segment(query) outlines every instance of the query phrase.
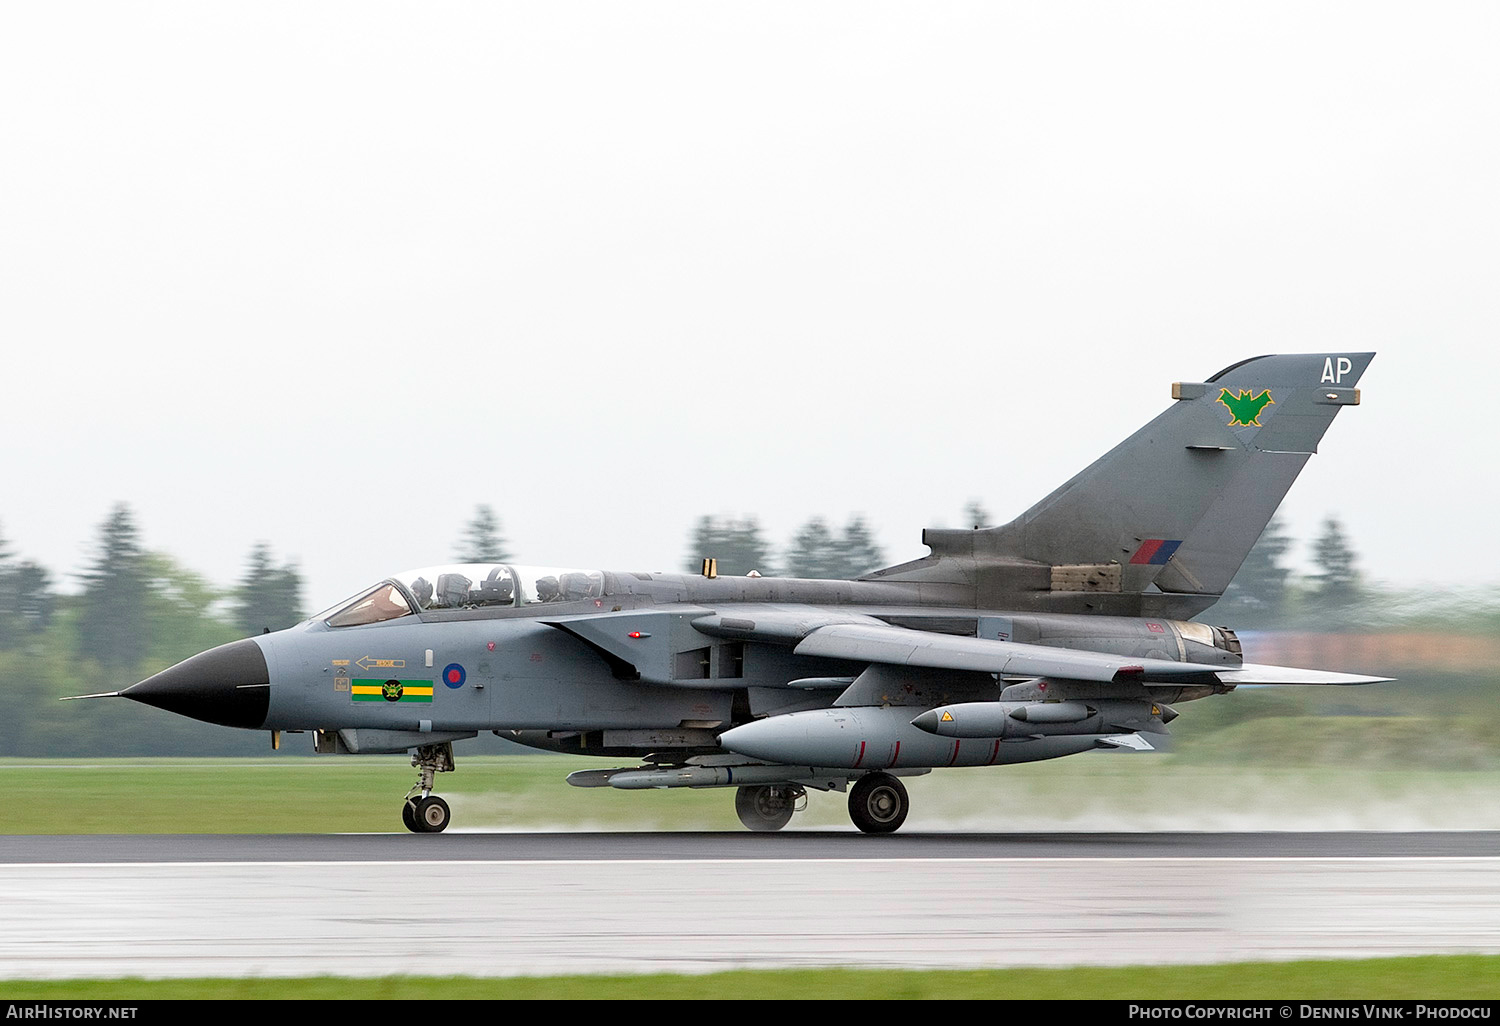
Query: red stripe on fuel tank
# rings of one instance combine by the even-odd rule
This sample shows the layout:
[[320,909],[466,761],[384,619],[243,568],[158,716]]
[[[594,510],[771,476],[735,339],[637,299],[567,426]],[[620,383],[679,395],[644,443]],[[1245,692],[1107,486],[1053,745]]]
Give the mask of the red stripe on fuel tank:
[[901,742],[898,740],[895,745],[890,764],[890,766],[894,767],[899,759],[899,753]]
[[994,765],[995,761],[997,757],[1001,742],[1000,739],[996,739],[988,765]]
[[866,742],[861,741],[858,756],[854,764],[854,768],[858,768],[861,764],[865,754]]
[[954,740],[953,749],[948,766],[953,766],[956,761],[961,743],[959,740]]

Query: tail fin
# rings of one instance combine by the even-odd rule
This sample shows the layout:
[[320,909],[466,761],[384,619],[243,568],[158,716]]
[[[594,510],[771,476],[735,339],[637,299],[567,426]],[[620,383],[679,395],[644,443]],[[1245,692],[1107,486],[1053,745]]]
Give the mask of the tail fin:
[[[1173,385],[1174,405],[1007,525],[980,531],[927,531],[923,537],[940,560],[947,555],[973,560],[972,570],[983,597],[988,566],[1013,581],[1018,567],[1050,568],[1050,592],[1096,591],[1139,595],[1149,588],[1184,596],[1179,608],[1206,608],[1227,586],[1341,407],[1359,404],[1357,384],[1374,353],[1266,355],[1232,365],[1203,382]],[[870,576],[881,579],[930,577],[914,563]],[[1042,602],[1056,609],[1065,603]]]
[[1008,525],[995,529],[995,551],[1054,564],[1122,563],[1122,591],[1140,591],[1153,582],[1162,591],[1217,595],[1224,591],[1341,407],[1359,404],[1358,382],[1374,353],[1261,356],[1234,364],[1203,382],[1173,385],[1174,405]]

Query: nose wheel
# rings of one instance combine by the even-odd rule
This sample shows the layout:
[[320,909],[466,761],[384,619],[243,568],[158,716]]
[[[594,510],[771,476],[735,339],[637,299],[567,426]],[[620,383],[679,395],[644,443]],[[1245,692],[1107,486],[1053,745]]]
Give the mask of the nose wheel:
[[402,822],[407,829],[415,833],[442,832],[449,825],[451,814],[448,804],[441,798],[431,793],[436,772],[453,771],[454,765],[451,743],[419,747],[412,757],[412,764],[419,769],[418,781],[407,794],[402,807]]
[[409,799],[403,804],[402,817],[404,825],[412,832],[442,832],[447,826],[451,817],[449,806],[441,797],[429,795],[415,799]]

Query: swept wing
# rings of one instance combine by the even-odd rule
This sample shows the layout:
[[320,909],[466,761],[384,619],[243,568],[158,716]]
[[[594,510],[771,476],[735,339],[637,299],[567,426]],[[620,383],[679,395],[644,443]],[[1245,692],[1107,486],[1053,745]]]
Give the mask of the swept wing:
[[826,623],[837,614],[829,611],[822,623],[813,615],[761,614],[754,619],[713,616],[694,619],[691,624],[703,633],[794,645],[795,654],[861,662],[1107,683],[1118,682],[1177,684],[1206,683],[1284,685],[1351,685],[1384,682],[1390,678],[1257,664],[1230,663],[1218,664],[1139,658],[1077,648],[1065,648],[919,631],[862,618],[862,622]]

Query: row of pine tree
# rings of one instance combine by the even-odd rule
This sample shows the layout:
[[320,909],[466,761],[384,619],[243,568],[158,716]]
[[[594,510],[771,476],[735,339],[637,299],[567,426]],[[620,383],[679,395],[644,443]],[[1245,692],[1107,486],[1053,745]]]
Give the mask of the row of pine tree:
[[[94,558],[78,579],[82,590],[74,596],[58,593],[48,570],[29,560],[17,560],[5,539],[0,536],[0,649],[13,647],[44,632],[60,607],[67,606],[77,627],[79,654],[112,669],[133,670],[147,656],[155,630],[181,631],[171,623],[175,615],[212,618],[241,636],[288,627],[305,615],[301,574],[294,563],[279,562],[264,541],[251,547],[243,577],[226,592],[176,562],[170,555],[145,549],[132,511],[119,503],[100,525]],[[853,516],[839,529],[821,517],[811,517],[777,553],[755,517],[703,516],[695,525],[682,568],[696,572],[704,556],[716,558],[720,574],[845,579],[885,566],[885,555],[862,516]],[[1313,575],[1298,579],[1286,563],[1295,543],[1278,520],[1271,523],[1212,615],[1219,622],[1250,621],[1247,626],[1276,626],[1289,608],[1335,611],[1356,606],[1363,593],[1356,555],[1339,521],[1329,517],[1312,546]],[[498,562],[512,559],[493,508],[481,504],[467,524],[452,554],[460,562]],[[964,520],[976,527],[989,526],[991,518],[983,507],[974,502],[964,510]]]

